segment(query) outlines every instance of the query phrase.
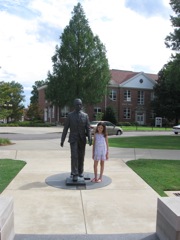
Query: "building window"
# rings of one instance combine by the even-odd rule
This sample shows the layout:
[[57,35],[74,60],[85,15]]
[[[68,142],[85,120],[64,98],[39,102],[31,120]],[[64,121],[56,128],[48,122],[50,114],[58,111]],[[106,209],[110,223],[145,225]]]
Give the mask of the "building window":
[[125,108],[123,111],[123,118],[126,119],[130,119],[131,117],[131,109],[129,108]]
[[65,107],[61,109],[61,117],[62,117],[66,118],[69,112],[69,107],[65,106]]
[[48,116],[47,117],[48,113],[48,109],[46,108],[44,108],[44,121],[47,122]]
[[117,99],[117,91],[112,89],[110,92],[109,97],[112,101],[116,101]]
[[101,108],[99,107],[94,107],[94,113],[95,115],[99,113],[101,113]]
[[143,105],[144,103],[144,92],[142,91],[138,91],[138,104]]
[[152,102],[155,98],[155,96],[154,92],[151,92],[151,100]]
[[125,90],[124,93],[124,101],[130,102],[131,100],[131,91],[129,90]]

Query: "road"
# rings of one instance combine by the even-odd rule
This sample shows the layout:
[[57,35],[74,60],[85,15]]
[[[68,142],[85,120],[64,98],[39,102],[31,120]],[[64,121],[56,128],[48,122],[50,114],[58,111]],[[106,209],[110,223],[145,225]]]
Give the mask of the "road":
[[[59,139],[61,136],[62,131],[62,127],[47,127],[49,128],[40,127],[34,128],[36,127],[1,127],[0,130],[0,138],[7,138],[11,140],[34,140],[53,139]],[[167,135],[173,135],[175,134],[171,131],[133,131],[129,132],[125,132],[121,135],[115,136],[117,135],[109,136],[110,137],[121,137],[140,136],[148,136]]]

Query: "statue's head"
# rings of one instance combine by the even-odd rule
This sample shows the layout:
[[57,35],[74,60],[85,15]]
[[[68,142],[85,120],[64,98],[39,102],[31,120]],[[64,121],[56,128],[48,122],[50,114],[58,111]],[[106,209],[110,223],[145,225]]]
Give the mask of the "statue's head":
[[76,110],[78,113],[82,108],[82,103],[81,99],[78,99],[78,98],[74,100],[75,111]]

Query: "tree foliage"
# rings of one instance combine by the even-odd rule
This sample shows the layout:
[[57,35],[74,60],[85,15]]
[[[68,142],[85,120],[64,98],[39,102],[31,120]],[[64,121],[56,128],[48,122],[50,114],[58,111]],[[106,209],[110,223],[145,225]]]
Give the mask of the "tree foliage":
[[11,114],[12,110],[13,109],[8,109],[7,103],[9,103],[11,99],[11,95],[10,97],[11,92],[9,84],[10,83],[0,82],[0,119],[4,119],[8,117]]
[[[154,88],[155,94],[155,98],[153,102],[153,107],[155,112],[157,116],[166,118],[171,121],[174,120],[177,125],[180,118],[180,54],[177,53],[171,56],[171,60],[160,70],[158,78],[157,84]],[[174,32],[169,34],[166,38],[165,41],[166,46],[176,51],[180,50],[180,0],[170,0],[170,4],[172,8],[175,13],[175,16],[171,16],[170,20],[174,28]]]
[[112,122],[112,123],[116,125],[117,123],[116,114],[114,108],[110,106],[109,105],[106,109],[105,113],[103,117],[103,120]]
[[105,47],[101,42],[98,36],[94,36],[92,31],[86,18],[82,7],[79,2],[74,8],[71,19],[68,26],[64,30],[60,38],[60,47],[56,46],[55,54],[52,58],[53,66],[53,72],[48,74],[48,86],[46,92],[47,99],[52,103],[62,107],[66,105],[72,105],[74,98],[81,98],[84,104],[92,104],[100,102],[106,93],[106,87],[110,79],[110,74],[108,62],[106,55],[106,51]]
[[172,58],[172,60],[167,63],[159,73],[158,75],[158,79],[157,84],[154,88],[155,98],[153,102],[153,107],[157,117],[164,117],[171,121],[175,119],[175,123],[178,124],[178,120],[180,119],[180,54],[176,54],[176,56]]
[[180,1],[178,0],[170,0],[170,4],[172,8],[176,15],[177,16],[171,16],[170,19],[171,22],[173,27],[174,27],[174,32],[169,34],[166,38],[165,41],[166,46],[172,49],[173,50],[180,50]]
[[38,103],[32,103],[28,108],[27,113],[27,117],[31,119],[32,120],[41,120],[42,110],[40,110]]
[[24,97],[23,93],[24,93],[22,85],[14,81],[5,83],[4,81],[0,82],[0,107],[1,109],[0,114],[0,118],[4,119],[4,118],[8,119],[9,118],[16,120],[15,121],[20,119],[23,114],[23,110],[24,106],[22,103],[24,101]]
[[33,90],[31,92],[32,96],[30,98],[30,103],[33,104],[37,104],[38,102],[38,88],[46,84],[46,81],[42,80],[38,80],[40,81],[35,81],[34,85],[32,86]]

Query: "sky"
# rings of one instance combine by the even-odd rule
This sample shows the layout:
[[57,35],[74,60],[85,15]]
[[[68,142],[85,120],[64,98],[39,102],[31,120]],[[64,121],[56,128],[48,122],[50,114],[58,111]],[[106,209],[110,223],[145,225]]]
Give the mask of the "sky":
[[128,70],[140,72],[153,73],[157,74],[161,69],[169,60],[172,52],[164,44],[165,37],[171,32],[173,32],[173,27],[171,26],[170,17],[173,13],[168,0],[71,0],[0,0],[0,81],[9,82],[14,81],[23,85],[26,102],[24,102],[25,107],[29,106],[32,87],[37,80],[46,80],[48,71],[52,72],[52,62],[51,58],[55,52],[55,46],[60,44],[60,37],[71,18],[74,7],[79,1],[82,6],[87,20],[94,35],[98,35],[101,41],[106,48],[107,52],[106,56],[108,60],[110,69]]

